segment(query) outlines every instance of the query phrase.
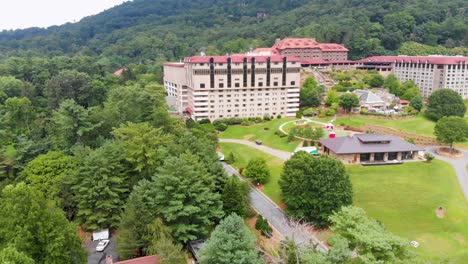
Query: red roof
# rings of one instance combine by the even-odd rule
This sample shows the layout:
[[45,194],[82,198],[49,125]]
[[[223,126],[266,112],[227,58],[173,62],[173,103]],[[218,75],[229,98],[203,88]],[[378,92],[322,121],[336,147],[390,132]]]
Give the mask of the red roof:
[[302,61],[301,59],[301,64],[308,64],[313,65],[324,64],[329,65],[330,63],[331,62],[321,59],[303,59]]
[[115,77],[116,76],[121,76],[125,70],[126,69],[120,69],[114,72]]
[[176,63],[172,62],[168,62],[163,64],[164,66],[179,67],[184,67],[185,64],[183,63]]
[[319,43],[319,48],[323,51],[344,52],[348,52],[349,50],[343,46],[335,43],[321,43],[320,45]]
[[355,64],[357,63],[356,61],[348,60],[330,60],[329,63],[332,64],[347,63],[351,64]]
[[278,53],[276,49],[272,48],[257,48],[252,51],[252,52],[256,53],[265,52],[271,52],[271,54],[276,54]]
[[245,57],[250,62],[254,57],[256,62],[263,63],[267,62],[267,58],[271,58],[271,62],[282,62],[284,57],[287,57],[288,62],[299,62],[299,59],[293,57],[289,57],[280,55],[264,56],[255,56],[239,54],[227,56],[194,56],[185,58],[184,62],[193,63],[209,63],[211,58],[213,58],[215,63],[227,63],[228,58],[231,58],[233,63],[242,63]]
[[438,64],[448,65],[459,64],[468,64],[468,57],[458,56],[375,56],[359,60],[358,62],[363,63],[369,62],[378,63],[388,63],[401,62],[405,63]]
[[288,38],[281,40],[275,44],[272,48],[277,49],[275,50],[296,49],[316,48],[325,51],[346,52],[349,50],[342,45],[334,43],[318,43],[315,39],[305,38]]
[[157,264],[159,263],[157,257],[158,256],[146,256],[144,257],[136,258],[123,261],[115,262],[115,264]]

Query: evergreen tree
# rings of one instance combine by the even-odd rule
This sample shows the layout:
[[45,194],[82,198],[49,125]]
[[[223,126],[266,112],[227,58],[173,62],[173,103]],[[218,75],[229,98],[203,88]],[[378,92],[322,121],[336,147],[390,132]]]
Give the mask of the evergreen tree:
[[200,257],[200,264],[207,264],[215,263],[219,264],[250,264],[263,263],[258,256],[258,252],[255,246],[256,238],[244,223],[243,219],[235,214],[232,214],[221,221],[211,235],[210,239],[206,243],[199,253]]
[[225,215],[229,215],[235,212],[237,215],[244,216],[247,211],[247,198],[248,193],[245,192],[246,188],[243,185],[247,184],[241,181],[237,177],[233,176],[228,180],[225,186],[222,194],[223,208]]
[[158,214],[171,229],[174,237],[177,241],[184,242],[198,238],[208,233],[208,229],[215,221],[223,216],[221,195],[215,192],[215,181],[209,174],[204,166],[195,155],[189,153],[185,153],[177,157],[171,157],[167,159],[164,164],[157,172],[153,178],[150,193],[154,203],[154,209]]
[[185,257],[182,253],[182,245],[175,243],[170,233],[170,229],[166,226],[164,224],[160,218],[157,218],[154,222],[147,226],[150,244],[147,251],[148,255],[157,255],[158,259],[161,263],[174,264],[181,264],[186,263]]
[[120,259],[129,259],[139,257],[144,255],[150,242],[146,240],[147,227],[155,218],[157,213],[154,209],[152,202],[152,198],[148,195],[152,184],[146,180],[141,180],[135,187],[128,199],[121,214],[121,218],[119,226],[119,235],[117,239],[118,243],[118,251]]

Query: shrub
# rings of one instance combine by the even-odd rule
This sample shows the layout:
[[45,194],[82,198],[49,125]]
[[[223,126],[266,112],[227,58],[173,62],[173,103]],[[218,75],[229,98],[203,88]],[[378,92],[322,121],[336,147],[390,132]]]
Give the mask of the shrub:
[[266,114],[263,116],[263,120],[266,121],[270,121],[271,119],[270,115]]
[[424,157],[426,160],[426,162],[430,163],[435,157],[435,156],[428,152],[427,151],[424,155]]
[[199,122],[198,120],[199,124],[208,124],[212,122],[208,119],[201,119]]
[[287,136],[286,134],[279,130],[278,130],[273,133],[281,138],[283,138]]
[[303,147],[305,147],[309,146],[309,142],[308,141],[304,141],[303,143]]
[[243,126],[248,126],[252,123],[251,122],[247,120],[243,120],[241,124]]
[[228,125],[224,123],[220,122],[218,123],[213,123],[214,126],[216,130],[221,131],[221,132],[226,130],[228,127]]
[[255,225],[256,230],[259,230],[263,236],[270,238],[272,235],[272,229],[269,225],[267,220],[260,215],[258,215],[257,218]]
[[317,110],[314,108],[308,108],[304,110],[302,114],[305,116],[313,116],[317,114]]
[[235,163],[236,159],[234,153],[231,151],[229,154],[227,161],[228,165],[229,164]]
[[281,115],[277,115],[277,119],[281,119],[283,117]]
[[269,129],[269,127],[264,127],[263,130],[268,131]]

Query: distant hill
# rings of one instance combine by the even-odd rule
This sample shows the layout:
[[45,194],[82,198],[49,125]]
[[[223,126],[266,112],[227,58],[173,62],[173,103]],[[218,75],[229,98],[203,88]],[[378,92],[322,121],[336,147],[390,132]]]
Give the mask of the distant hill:
[[[50,27],[46,29],[34,28],[22,30],[0,32],[0,59],[15,56],[87,55],[98,57],[102,64],[116,67],[127,64],[151,61],[179,60],[185,56],[198,53],[204,48],[208,54],[222,54],[245,51],[260,46],[270,46],[276,38],[294,37],[315,37],[318,41],[344,43],[350,50],[350,57],[355,59],[372,55],[396,53],[402,44],[408,42],[448,48],[448,54],[451,48],[457,47],[461,50],[468,45],[468,1],[464,0],[270,0],[134,0],[105,11],[97,15],[84,18],[78,23]],[[405,50],[411,50],[406,43]]]

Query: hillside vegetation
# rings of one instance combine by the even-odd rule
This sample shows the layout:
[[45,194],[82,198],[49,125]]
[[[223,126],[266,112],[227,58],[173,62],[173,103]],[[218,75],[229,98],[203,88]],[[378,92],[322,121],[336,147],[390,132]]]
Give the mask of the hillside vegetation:
[[350,50],[350,57],[356,59],[372,55],[397,53],[402,45],[405,55],[438,52],[449,54],[467,54],[468,36],[468,17],[465,13],[468,3],[464,0],[410,0],[406,1],[396,0],[271,0],[267,1],[255,0],[133,0],[94,16],[85,18],[78,23],[51,27],[47,29],[34,28],[15,31],[4,31],[0,33],[0,59],[15,56],[26,56],[85,55],[98,57],[101,65],[112,68],[132,63],[152,63],[156,61],[177,60],[185,56],[199,53],[204,48],[208,54],[222,54],[247,51],[250,47],[271,46],[277,38],[294,37],[313,37],[322,42],[335,42],[345,44]]

